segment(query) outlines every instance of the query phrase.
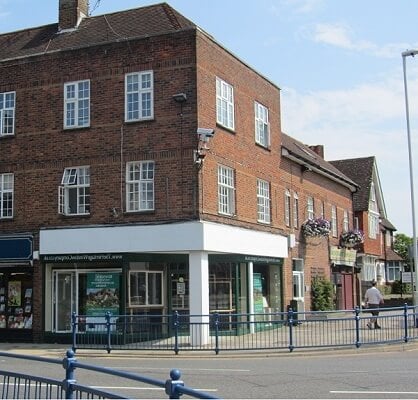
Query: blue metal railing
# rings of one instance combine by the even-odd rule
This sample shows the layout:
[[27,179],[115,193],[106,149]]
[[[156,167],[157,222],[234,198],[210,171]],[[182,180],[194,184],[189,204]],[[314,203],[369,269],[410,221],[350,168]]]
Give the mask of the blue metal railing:
[[61,380],[9,371],[0,370],[0,377],[2,377],[2,399],[80,399],[84,398],[95,399],[129,399],[126,396],[106,391],[87,385],[78,384],[76,380],[75,369],[92,371],[102,374],[115,376],[127,379],[133,382],[141,382],[156,387],[164,389],[168,398],[173,399],[179,399],[182,394],[186,394],[194,398],[209,399],[216,399],[218,398],[207,393],[187,387],[181,379],[181,374],[179,370],[175,369],[170,371],[170,378],[164,381],[140,375],[109,368],[97,366],[79,362],[75,357],[73,350],[68,350],[65,358],[61,361],[48,358],[4,352],[0,352],[0,357],[5,357],[51,364],[59,364],[63,366],[65,370],[65,379]]
[[176,312],[166,315],[123,315],[113,316],[108,313],[102,317],[89,321],[89,317],[72,314],[72,346],[74,351],[84,348],[106,349],[109,354],[111,350],[165,350],[172,351],[176,354],[185,350],[199,350],[214,351],[217,355],[220,351],[239,350],[264,350],[271,349],[292,351],[296,349],[308,348],[361,346],[382,343],[407,342],[418,338],[417,312],[415,307],[406,305],[402,307],[380,308],[379,322],[384,328],[380,330],[370,330],[367,326],[372,310],[359,309],[318,312],[295,312],[291,308],[286,312],[255,314],[216,313],[206,316],[186,315]]

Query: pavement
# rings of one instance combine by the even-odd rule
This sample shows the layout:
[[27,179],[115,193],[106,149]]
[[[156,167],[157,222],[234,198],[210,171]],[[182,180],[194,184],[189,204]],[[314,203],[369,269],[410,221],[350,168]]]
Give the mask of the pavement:
[[[376,344],[364,344],[358,348],[354,346],[346,347],[299,348],[295,349],[291,352],[283,349],[274,350],[270,349],[266,350],[251,350],[223,351],[216,355],[214,351],[180,351],[178,355],[171,351],[151,350],[112,350],[109,355],[105,349],[77,349],[75,356],[79,359],[98,358],[104,357],[123,358],[203,358],[248,358],[255,357],[259,358],[291,356],[292,357],[305,356],[324,356],[329,355],[333,356],[342,355],[373,353],[378,348],[380,352],[391,352],[414,351],[418,350],[418,341]],[[16,354],[63,359],[69,349],[71,351],[71,345],[42,343],[0,343],[0,352],[7,352]]]

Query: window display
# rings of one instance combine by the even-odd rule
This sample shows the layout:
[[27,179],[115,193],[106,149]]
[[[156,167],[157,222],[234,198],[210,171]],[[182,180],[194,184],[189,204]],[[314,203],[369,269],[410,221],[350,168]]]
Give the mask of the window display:
[[0,329],[32,329],[32,278],[31,274],[23,273],[9,273],[11,274],[2,273],[0,276]]

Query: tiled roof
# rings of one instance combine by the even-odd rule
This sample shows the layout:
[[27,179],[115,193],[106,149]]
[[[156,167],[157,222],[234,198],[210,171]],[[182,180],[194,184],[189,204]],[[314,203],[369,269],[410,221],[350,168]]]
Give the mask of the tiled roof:
[[369,199],[371,185],[373,178],[373,169],[375,161],[375,156],[370,157],[340,160],[330,161],[331,164],[358,184],[359,188],[357,192],[353,196],[353,205],[354,211],[368,211]]
[[165,3],[97,16],[84,18],[77,29],[62,33],[58,33],[58,23],[4,34],[0,34],[0,61],[57,51],[97,45],[110,42],[125,41],[129,39],[171,33],[185,29],[196,28],[194,24]]
[[386,218],[382,218],[381,221],[381,225],[387,229],[388,230],[395,231],[397,230],[395,226],[387,219]]
[[396,252],[390,248],[387,248],[385,251],[385,256],[384,256],[387,261],[401,261],[404,259],[399,255]]
[[308,167],[314,167],[326,174],[330,175],[335,178],[348,185],[355,187],[356,183],[352,180],[348,176],[331,164],[325,160],[315,152],[308,146],[284,133],[282,133],[282,148],[285,148],[292,156],[297,158],[302,165],[306,165]]

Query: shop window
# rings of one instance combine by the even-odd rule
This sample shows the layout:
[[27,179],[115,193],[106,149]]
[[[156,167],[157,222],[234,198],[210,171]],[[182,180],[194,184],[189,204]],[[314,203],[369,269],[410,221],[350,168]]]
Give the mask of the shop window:
[[22,273],[0,274],[0,329],[32,329],[33,302],[32,281],[32,277],[30,274]]
[[163,294],[162,286],[163,272],[143,271],[129,271],[129,307],[152,306],[163,306],[162,292]]

